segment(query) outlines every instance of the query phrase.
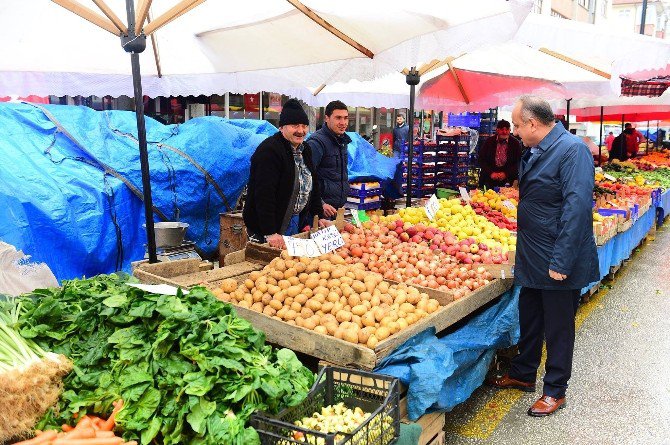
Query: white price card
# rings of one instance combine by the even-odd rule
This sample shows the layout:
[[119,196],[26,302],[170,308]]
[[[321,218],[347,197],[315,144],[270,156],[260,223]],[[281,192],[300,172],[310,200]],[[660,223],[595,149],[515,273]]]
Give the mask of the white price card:
[[429,199],[425,205],[425,209],[427,216],[431,221],[435,219],[436,215],[440,208],[439,200],[434,193]]
[[284,241],[287,249],[288,255],[296,257],[317,257],[321,255],[317,243],[312,239],[301,239],[288,236],[283,236]]
[[313,241],[315,241],[322,254],[325,254],[344,246],[345,243],[340,233],[334,225],[332,225],[323,229],[313,233],[311,236]]
[[610,181],[616,182],[616,177],[613,176],[606,173],[602,176],[604,176],[604,178]]
[[359,214],[357,209],[353,209],[351,215],[352,215],[352,219],[355,225],[360,228],[362,225],[361,223]]
[[513,203],[509,200],[506,200],[502,202],[502,205],[507,208],[511,210],[513,210],[515,207]]
[[467,202],[465,203],[469,203],[470,199],[469,193],[465,187],[459,187],[459,191],[463,200]]

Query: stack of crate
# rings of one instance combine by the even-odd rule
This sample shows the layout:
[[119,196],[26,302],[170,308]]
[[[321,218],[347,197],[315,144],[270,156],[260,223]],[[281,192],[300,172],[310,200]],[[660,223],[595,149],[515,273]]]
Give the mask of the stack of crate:
[[379,182],[355,182],[350,184],[350,188],[349,195],[347,199],[347,207],[359,210],[369,210],[381,208],[382,201],[381,200],[382,190]]

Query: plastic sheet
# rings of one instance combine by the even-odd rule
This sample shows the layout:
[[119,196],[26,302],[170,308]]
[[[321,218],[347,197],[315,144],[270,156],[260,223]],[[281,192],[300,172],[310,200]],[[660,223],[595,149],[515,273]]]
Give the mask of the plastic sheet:
[[[46,263],[60,280],[130,269],[130,262],[143,258],[145,249],[144,210],[142,202],[120,178],[124,179],[141,193],[142,187],[138,145],[136,141],[136,118],[134,112],[118,111],[99,112],[85,107],[45,105],[43,109],[27,104],[0,104],[0,126],[3,130],[0,146],[3,158],[0,168],[0,238],[22,250],[36,261]],[[218,214],[233,207],[248,179],[250,158],[258,143],[277,130],[267,122],[249,120],[239,123],[216,117],[204,117],[191,120],[181,125],[163,125],[148,117],[146,123],[154,205],[169,219],[187,222],[190,226],[186,235],[206,256],[216,251],[219,236]],[[210,175],[208,182],[202,169]],[[51,114],[55,123],[46,114]]]
[[415,420],[427,413],[437,411],[448,411],[458,404],[464,401],[482,384],[496,350],[516,344],[519,336],[518,305],[519,286],[501,295],[501,300],[474,317],[464,326],[439,340],[436,336],[433,328],[426,330],[406,342],[380,363],[374,371],[398,377],[404,384],[409,385],[408,398],[408,419]]
[[353,141],[348,146],[348,172],[350,181],[382,181],[391,180],[395,175],[397,166],[401,160],[397,158],[390,158],[381,154],[368,142],[360,135],[354,132],[347,132]]

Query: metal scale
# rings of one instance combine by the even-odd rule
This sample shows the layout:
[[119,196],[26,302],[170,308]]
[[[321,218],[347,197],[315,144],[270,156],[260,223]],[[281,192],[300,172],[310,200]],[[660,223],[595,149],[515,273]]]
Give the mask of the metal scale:
[[[183,259],[197,259],[201,260],[201,258],[195,249],[195,242],[184,240],[180,246],[171,246],[161,247],[156,249],[157,259],[160,262],[168,262]],[[145,259],[148,259],[148,253],[145,246]]]

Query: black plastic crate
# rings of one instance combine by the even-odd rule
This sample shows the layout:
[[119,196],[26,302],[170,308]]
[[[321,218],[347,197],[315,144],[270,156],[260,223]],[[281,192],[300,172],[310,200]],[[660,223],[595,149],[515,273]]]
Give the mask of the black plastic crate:
[[[250,422],[260,435],[261,445],[289,445],[293,444],[336,445],[389,445],[396,442],[400,432],[399,385],[397,378],[358,370],[334,367],[324,367],[317,377],[316,382],[303,402],[297,406],[285,409],[275,416],[263,414],[254,414]],[[294,425],[295,421],[311,416],[325,407],[341,403],[351,409],[358,407],[371,415],[351,433],[324,433],[307,429]],[[295,439],[297,433],[302,434],[302,438]],[[337,435],[344,436],[338,440]]]

